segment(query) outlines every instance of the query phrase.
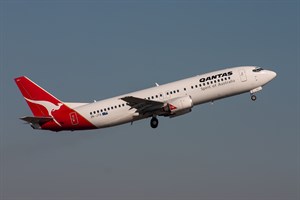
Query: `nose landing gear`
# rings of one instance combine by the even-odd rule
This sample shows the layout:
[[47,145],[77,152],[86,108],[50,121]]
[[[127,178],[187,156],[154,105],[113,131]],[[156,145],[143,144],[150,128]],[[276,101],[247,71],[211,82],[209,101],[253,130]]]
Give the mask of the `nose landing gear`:
[[254,101],[256,101],[257,98],[256,95],[252,94],[251,96],[251,100]]
[[262,87],[260,86],[256,88],[251,90],[250,92],[251,98],[252,101],[256,101],[257,97],[256,97],[255,93],[261,91],[262,89]]
[[158,119],[154,116],[153,116],[150,122],[151,127],[153,128],[157,128],[157,127],[159,123]]

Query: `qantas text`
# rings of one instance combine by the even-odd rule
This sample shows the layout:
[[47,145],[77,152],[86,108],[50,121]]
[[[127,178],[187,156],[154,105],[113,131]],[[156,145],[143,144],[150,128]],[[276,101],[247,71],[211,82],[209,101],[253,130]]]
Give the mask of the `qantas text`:
[[233,72],[231,71],[223,73],[222,73],[206,77],[207,78],[202,78],[198,81],[200,82],[204,82],[220,78],[233,75]]

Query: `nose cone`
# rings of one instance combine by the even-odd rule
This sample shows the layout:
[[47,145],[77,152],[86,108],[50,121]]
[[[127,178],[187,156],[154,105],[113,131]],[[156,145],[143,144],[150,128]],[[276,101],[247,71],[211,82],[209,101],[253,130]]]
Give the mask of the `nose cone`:
[[268,75],[271,81],[273,79],[277,76],[276,72],[268,70]]
[[274,71],[269,70],[265,70],[261,72],[264,72],[262,73],[264,78],[261,80],[264,80],[265,83],[267,83],[274,79],[277,75]]

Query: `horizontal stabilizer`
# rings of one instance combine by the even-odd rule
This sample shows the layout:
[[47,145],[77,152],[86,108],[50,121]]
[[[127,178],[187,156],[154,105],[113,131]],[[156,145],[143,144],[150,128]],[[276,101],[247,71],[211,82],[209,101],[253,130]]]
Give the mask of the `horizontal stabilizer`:
[[54,119],[51,117],[38,117],[24,116],[26,117],[21,117],[20,119],[25,121],[31,124],[43,124],[47,122],[51,121]]

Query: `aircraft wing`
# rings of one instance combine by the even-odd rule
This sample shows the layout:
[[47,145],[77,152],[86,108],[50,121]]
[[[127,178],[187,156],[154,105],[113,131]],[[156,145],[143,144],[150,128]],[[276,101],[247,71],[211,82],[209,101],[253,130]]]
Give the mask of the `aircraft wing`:
[[122,98],[120,98],[124,101],[132,108],[129,109],[136,109],[136,112],[142,115],[149,114],[159,114],[164,106],[165,103],[162,102],[149,100],[131,96],[127,96]]

